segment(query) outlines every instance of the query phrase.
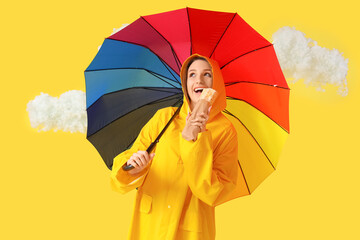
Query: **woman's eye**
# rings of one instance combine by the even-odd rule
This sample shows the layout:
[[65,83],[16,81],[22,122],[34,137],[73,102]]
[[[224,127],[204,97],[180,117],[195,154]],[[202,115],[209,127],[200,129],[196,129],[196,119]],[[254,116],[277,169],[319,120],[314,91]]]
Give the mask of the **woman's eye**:
[[191,77],[195,76],[195,73],[191,73],[190,72],[189,77]]
[[211,74],[209,73],[205,73],[205,76],[211,77]]

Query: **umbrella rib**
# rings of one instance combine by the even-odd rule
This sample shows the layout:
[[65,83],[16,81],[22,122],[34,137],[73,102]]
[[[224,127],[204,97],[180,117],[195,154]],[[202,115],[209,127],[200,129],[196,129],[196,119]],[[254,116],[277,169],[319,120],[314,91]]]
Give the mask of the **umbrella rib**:
[[[179,89],[179,92],[175,92],[171,91],[162,90],[163,88],[159,88],[147,87],[142,87],[143,89],[156,91],[159,92],[164,92],[178,94],[182,94],[182,90],[180,93],[180,89],[178,88],[175,89]],[[164,88],[164,89],[168,89],[166,88]]]
[[190,57],[192,54],[192,39],[191,28],[190,23],[189,8],[187,7],[186,6],[188,19],[189,28],[190,42]]
[[165,62],[163,62],[160,58],[160,60],[164,66],[174,78],[178,84],[179,83],[181,86],[181,82],[179,82],[172,72],[171,70],[170,72],[170,70]]
[[239,166],[244,180],[249,194],[251,194],[247,181],[243,170],[241,166],[239,159],[238,161],[237,161]]
[[175,58],[176,56],[175,60],[176,60],[177,67],[178,65],[179,71],[181,69],[181,65],[180,61],[177,56],[174,49],[172,47],[172,51]]
[[237,57],[231,60],[227,63],[225,64],[221,67],[219,68],[222,69],[232,62],[241,57],[243,57],[243,56],[256,51],[269,47],[273,46],[273,44],[269,44],[271,45],[268,45],[252,50]]
[[209,58],[211,58],[217,47],[220,42],[225,34],[229,27],[233,21],[235,17],[237,14],[238,13],[234,13],[234,15],[232,19],[231,20],[223,33],[219,39],[219,40],[215,46],[212,52],[213,53],[211,53]]
[[[101,71],[118,70],[122,69],[125,70],[142,70],[146,71],[150,73],[151,73],[155,73],[151,71],[147,69],[143,68],[109,68],[107,69],[101,69],[87,70],[84,72],[92,72]],[[172,79],[157,73],[154,74],[156,74],[173,82],[178,83],[180,83],[176,80],[174,80]],[[158,78],[159,78],[158,76],[154,75],[155,76]],[[175,77],[174,74],[173,76]]]
[[[155,104],[165,102],[171,100],[169,101],[174,100],[175,100],[179,97],[177,95],[179,94],[176,94],[170,97],[165,98],[167,99],[160,99],[144,105],[142,106],[146,106]],[[182,102],[182,100],[184,99],[180,98],[171,106],[175,106]]]
[[[176,99],[179,97],[177,96],[179,93],[175,94],[173,96],[161,99],[156,100],[150,103],[143,105],[144,106],[151,105],[163,102],[174,99]],[[178,104],[181,100],[182,102],[182,99],[180,99],[174,104]]]
[[[154,149],[153,148],[157,145],[155,144],[159,142],[159,140],[163,134],[166,130],[169,125],[172,121],[173,119],[177,114],[180,109],[177,109],[177,110],[173,116],[166,125],[161,132],[157,137],[151,144],[147,150],[149,152],[150,152]],[[135,141],[137,137],[135,137],[126,148],[126,150],[130,148],[133,144]],[[180,103],[181,103],[182,99],[180,99],[173,105],[175,106]],[[155,146],[153,146],[151,149],[151,145],[154,145],[155,145]],[[179,108],[182,106],[180,105],[178,108]],[[150,151],[149,150],[150,148]]]
[[254,140],[265,156],[270,164],[273,168],[274,170],[276,169],[272,163],[269,158],[264,151],[256,139],[245,125],[240,119],[227,110],[225,109],[223,112],[237,119],[243,126]]
[[232,97],[227,97],[227,99],[232,100],[237,100],[242,101],[248,104],[254,108],[256,109],[267,117],[282,129],[289,134],[288,130],[287,130],[283,127],[280,125],[270,117],[258,108],[253,105],[245,100],[243,99]]
[[152,75],[160,79],[162,81],[170,85],[175,88],[178,88],[176,86],[168,82],[163,79],[158,77],[159,76],[156,76],[156,74],[150,71],[146,70],[148,72]]
[[168,40],[156,29],[148,22],[145,18],[141,17],[150,27],[154,29],[154,31],[156,31],[169,45],[171,49],[176,63],[179,71],[180,71],[180,68],[177,61],[175,60],[179,60],[177,55],[176,55],[172,46]]
[[[142,105],[139,107],[130,111],[127,113],[123,115],[118,117],[110,122],[103,126],[102,128],[104,128],[112,123],[116,121],[120,118],[139,109],[145,106],[147,106],[158,103],[161,102],[159,103],[166,101],[166,99],[168,99],[172,100],[177,98],[178,97],[170,96],[172,97],[167,97],[153,101],[149,103]],[[96,131],[95,132],[88,136],[86,137],[89,137],[95,134],[99,131],[102,129],[100,129]],[[177,104],[178,104],[179,100],[178,101],[174,103]],[[175,96],[180,94],[174,94]]]
[[[160,90],[158,89],[166,89],[168,88],[164,88],[160,87],[159,88],[153,87],[132,87],[130,88],[122,89],[115,91],[106,93],[101,96],[94,102],[89,106],[86,108],[88,109],[97,102],[99,101],[102,96],[104,96],[112,94],[117,93],[131,89],[143,89],[155,91],[164,92],[174,93],[175,94],[173,95],[178,94],[178,93],[170,91]],[[168,89],[173,89],[174,88],[170,88]],[[180,88],[175,88],[178,89]]]
[[276,85],[269,84],[256,82],[244,81],[238,81],[236,82],[231,82],[225,83],[225,87],[241,83],[245,83],[256,84],[267,86],[279,88],[287,90],[290,90],[290,88],[283,87]]

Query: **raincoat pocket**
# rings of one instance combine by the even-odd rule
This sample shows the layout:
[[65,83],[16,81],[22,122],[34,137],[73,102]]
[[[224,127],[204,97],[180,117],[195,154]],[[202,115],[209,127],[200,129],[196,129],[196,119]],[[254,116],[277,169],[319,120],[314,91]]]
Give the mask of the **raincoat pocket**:
[[151,196],[144,193],[143,193],[141,198],[140,203],[139,211],[142,213],[146,213],[146,214],[150,212],[151,210],[152,202],[152,198]]

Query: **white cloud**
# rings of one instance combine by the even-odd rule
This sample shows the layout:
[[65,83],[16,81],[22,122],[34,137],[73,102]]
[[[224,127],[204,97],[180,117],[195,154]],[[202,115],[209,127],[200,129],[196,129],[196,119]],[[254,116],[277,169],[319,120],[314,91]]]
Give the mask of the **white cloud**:
[[[129,25],[131,24],[121,24],[123,25],[119,28],[113,28],[113,32],[110,34],[112,35],[116,33]],[[102,45],[101,45],[99,46],[98,47],[98,51],[99,51]]]
[[341,53],[336,49],[330,50],[326,48],[318,46],[316,41],[305,37],[305,34],[290,27],[283,27],[273,34],[273,44],[282,69],[286,78],[292,78],[294,83],[295,82],[300,79],[304,79],[304,83],[308,85],[317,87],[317,90],[324,91],[323,87],[327,84],[339,86],[338,93],[343,96],[347,96],[348,92],[346,77],[348,69],[348,59],[344,59]]
[[123,25],[119,28],[113,28],[113,30],[112,34],[114,34],[123,29],[129,25],[131,24],[121,24]]
[[70,90],[60,95],[59,98],[51,96],[45,93],[42,93],[27,103],[27,108],[32,128],[37,128],[41,131],[48,131],[53,129],[54,131],[61,130],[67,132],[78,132],[85,133],[87,128],[86,101],[85,94],[83,91],[75,90]]

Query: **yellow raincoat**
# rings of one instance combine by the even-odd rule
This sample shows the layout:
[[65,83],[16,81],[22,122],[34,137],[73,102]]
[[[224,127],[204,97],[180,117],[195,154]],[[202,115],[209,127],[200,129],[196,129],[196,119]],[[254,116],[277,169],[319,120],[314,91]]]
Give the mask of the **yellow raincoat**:
[[[186,141],[181,134],[184,127],[189,110],[188,99],[186,88],[186,69],[181,69],[181,76],[184,95],[184,103],[180,112],[174,119],[160,140],[155,149],[155,156],[149,166],[136,176],[131,175],[120,168],[128,160],[133,153],[139,150],[146,150],[175,112],[176,108],[171,107],[158,110],[151,120],[144,126],[135,142],[131,148],[115,157],[111,177],[111,182],[113,189],[122,193],[138,188],[133,217],[128,239],[165,240],[179,239],[186,240],[206,240],[215,239],[215,224],[214,207],[238,196],[235,190],[237,180],[240,173],[237,158],[237,138],[236,131],[230,122],[221,112],[226,107],[225,87],[217,63],[210,61],[213,69],[213,87],[219,94],[212,107],[208,121],[206,125],[207,131],[200,133],[196,141]],[[187,65],[192,55],[183,65]]]

